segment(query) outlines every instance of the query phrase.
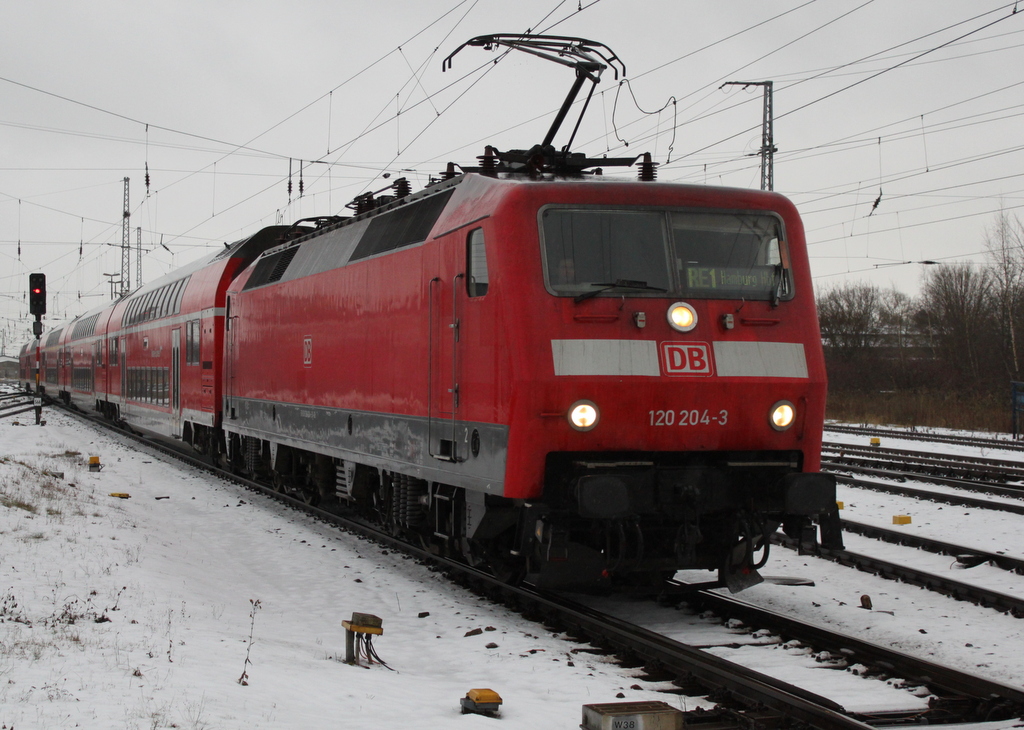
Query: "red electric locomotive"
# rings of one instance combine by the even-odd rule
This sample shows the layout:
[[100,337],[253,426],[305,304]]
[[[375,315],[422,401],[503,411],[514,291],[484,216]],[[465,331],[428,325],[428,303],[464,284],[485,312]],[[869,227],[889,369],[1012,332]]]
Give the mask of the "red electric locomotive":
[[825,397],[825,374],[801,223],[792,205],[778,194],[643,182],[501,179],[470,173],[270,250],[232,282],[227,307],[224,428],[233,465],[311,498],[336,497],[365,510],[399,533],[544,584],[595,583],[607,578],[660,576],[684,567],[717,569],[737,587],[754,565],[754,554],[781,522],[794,529],[809,516],[834,509],[834,482],[818,470]]

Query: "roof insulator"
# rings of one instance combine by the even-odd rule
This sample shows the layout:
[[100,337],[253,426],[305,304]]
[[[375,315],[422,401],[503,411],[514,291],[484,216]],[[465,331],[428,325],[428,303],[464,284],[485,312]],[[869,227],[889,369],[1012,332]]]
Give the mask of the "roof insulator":
[[638,179],[641,181],[652,181],[656,180],[657,174],[656,168],[658,164],[653,162],[650,153],[643,153],[643,159],[639,165]]
[[496,149],[489,145],[485,147],[485,154],[476,158],[480,163],[480,174],[491,177],[495,177],[498,160],[496,154]]

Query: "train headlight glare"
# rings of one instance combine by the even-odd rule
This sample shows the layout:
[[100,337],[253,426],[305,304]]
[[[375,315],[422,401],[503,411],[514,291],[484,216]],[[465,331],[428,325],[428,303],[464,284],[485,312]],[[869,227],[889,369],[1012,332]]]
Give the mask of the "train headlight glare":
[[588,431],[594,428],[597,424],[599,420],[599,412],[597,406],[592,401],[582,400],[574,404],[569,411],[569,421],[573,428],[580,431]]
[[695,328],[697,321],[697,316],[696,312],[692,306],[684,302],[678,302],[673,304],[669,307],[667,315],[670,326],[676,330],[682,332],[688,332]]
[[780,401],[773,406],[770,413],[770,423],[775,430],[782,431],[788,429],[793,423],[795,419],[795,408],[792,403],[785,401]]

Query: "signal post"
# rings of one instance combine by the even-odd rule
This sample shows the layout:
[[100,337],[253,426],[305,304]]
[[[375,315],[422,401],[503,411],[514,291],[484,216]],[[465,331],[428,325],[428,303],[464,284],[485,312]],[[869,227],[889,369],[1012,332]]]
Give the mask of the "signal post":
[[40,373],[41,347],[41,335],[43,331],[41,316],[46,313],[46,277],[44,273],[30,273],[29,278],[29,298],[30,314],[34,315],[35,319],[33,323],[33,333],[37,341],[37,346],[35,356],[35,394],[34,399],[35,421],[37,426],[41,423],[42,395]]

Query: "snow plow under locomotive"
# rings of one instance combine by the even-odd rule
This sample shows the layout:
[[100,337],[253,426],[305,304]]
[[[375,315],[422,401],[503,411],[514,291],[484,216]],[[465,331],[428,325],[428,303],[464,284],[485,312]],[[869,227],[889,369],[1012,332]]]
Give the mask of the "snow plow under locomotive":
[[657,581],[683,568],[714,569],[733,590],[755,583],[771,535],[781,525],[792,535],[835,511],[835,478],[818,473],[826,379],[803,231],[794,205],[775,193],[659,183],[641,163],[641,181],[614,180],[586,172],[608,161],[555,152],[547,141],[531,150],[501,153],[489,148],[479,166],[411,194],[401,180],[387,196],[359,198],[355,217],[318,219],[265,230],[41,339],[46,382],[67,400],[186,443],[233,469],[325,506],[358,512],[419,545],[542,586],[578,588]]

